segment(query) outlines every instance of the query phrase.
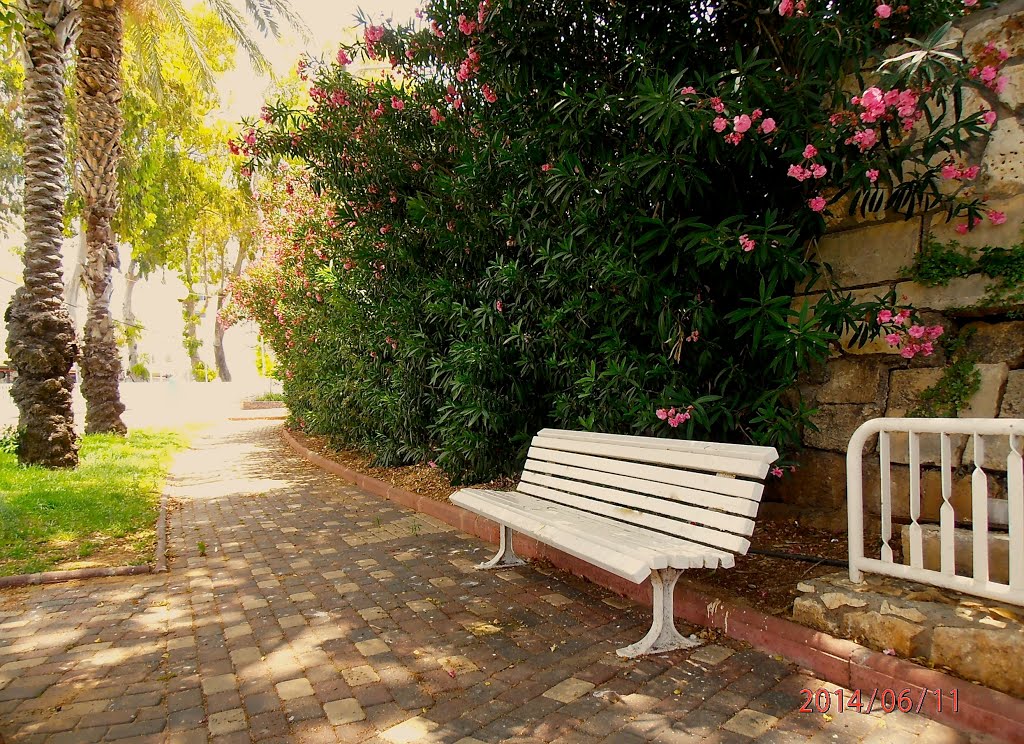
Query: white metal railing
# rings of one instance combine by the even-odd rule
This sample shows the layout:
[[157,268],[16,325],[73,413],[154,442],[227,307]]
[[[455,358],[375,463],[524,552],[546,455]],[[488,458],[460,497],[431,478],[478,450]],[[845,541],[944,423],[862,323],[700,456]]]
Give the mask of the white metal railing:
[[[847,482],[850,579],[861,582],[864,572],[887,575],[1024,606],[1024,465],[1022,461],[1022,443],[1024,439],[1024,419],[996,419],[880,418],[868,421],[859,427],[851,438],[847,455]],[[1008,548],[1008,583],[990,579],[989,478],[985,471],[985,437],[1008,437],[1006,465]],[[924,540],[921,523],[922,485],[921,435],[938,436],[939,467],[941,471],[941,503],[939,507],[939,569],[924,566]],[[863,448],[875,433],[878,437],[879,476],[877,502],[881,531],[879,558],[865,556],[864,527]],[[966,443],[968,436],[973,446],[971,466],[971,514],[956,516],[952,502],[954,472],[961,464],[955,460],[951,437]],[[909,512],[907,563],[895,563],[892,546],[894,498],[909,497]],[[892,434],[906,433],[909,474],[908,493],[894,494],[891,466],[893,454]],[[971,522],[972,576],[956,574],[955,524],[968,518]]]

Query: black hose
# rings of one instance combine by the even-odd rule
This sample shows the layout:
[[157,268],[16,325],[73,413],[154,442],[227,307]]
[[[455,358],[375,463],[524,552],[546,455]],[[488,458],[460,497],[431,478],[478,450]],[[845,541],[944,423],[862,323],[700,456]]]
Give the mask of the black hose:
[[843,560],[819,557],[796,553],[788,553],[750,548],[747,554],[754,554],[772,558],[787,560],[793,560],[814,563],[843,568],[849,568],[848,562]]

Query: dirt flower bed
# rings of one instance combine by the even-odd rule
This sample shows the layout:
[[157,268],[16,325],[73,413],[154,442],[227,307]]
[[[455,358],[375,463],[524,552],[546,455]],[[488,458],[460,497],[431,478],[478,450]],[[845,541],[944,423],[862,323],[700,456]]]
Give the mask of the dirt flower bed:
[[[793,521],[765,521],[757,523],[753,534],[751,554],[737,557],[735,568],[727,570],[692,570],[684,573],[681,581],[700,591],[777,615],[789,615],[797,592],[797,582],[842,570],[827,563],[759,555],[756,551],[795,554],[826,559],[845,561],[847,556],[847,536],[819,529],[806,528]],[[372,467],[373,456],[353,450],[338,450],[330,446],[324,438],[292,431],[293,436],[309,449],[350,469],[438,501],[447,501],[450,495],[459,490],[440,469],[424,464],[396,467]],[[501,490],[514,490],[519,480],[514,478],[503,478],[467,487]]]

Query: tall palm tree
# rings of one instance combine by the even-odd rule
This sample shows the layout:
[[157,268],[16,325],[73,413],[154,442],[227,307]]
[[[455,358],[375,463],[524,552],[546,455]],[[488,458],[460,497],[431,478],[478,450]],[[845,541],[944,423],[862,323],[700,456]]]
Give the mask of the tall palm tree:
[[7,353],[18,375],[10,391],[19,409],[19,426],[22,431],[18,454],[21,463],[58,467],[74,467],[78,460],[78,445],[73,423],[71,369],[77,353],[74,325],[63,303],[63,283],[61,257],[66,175],[64,153],[65,96],[64,92],[66,57],[75,33],[77,0],[21,0],[21,11],[25,19],[23,37],[26,62],[24,93],[25,131],[24,169],[25,173],[24,219],[25,224],[24,285],[16,291],[5,317],[8,323]]
[[[120,142],[123,129],[121,65],[125,10],[135,22],[134,31],[143,43],[135,45],[145,53],[156,55],[156,28],[179,26],[193,54],[197,85],[213,86],[213,77],[203,51],[180,0],[81,0],[81,31],[78,38],[77,109],[80,120],[78,146],[79,163],[78,182],[84,205],[83,220],[87,256],[83,276],[88,302],[81,367],[83,376],[82,389],[87,404],[86,431],[122,434],[127,430],[121,418],[124,408],[119,395],[120,360],[110,308],[112,270],[118,267],[117,242],[110,225],[117,208],[117,170],[121,155]],[[305,36],[307,29],[286,0],[246,0],[246,9],[260,31],[278,36],[280,29],[277,18],[283,18]],[[206,0],[259,71],[268,71],[270,66],[248,33],[243,17],[229,0]],[[152,70],[151,86],[160,91],[159,66],[151,59],[144,69]]]

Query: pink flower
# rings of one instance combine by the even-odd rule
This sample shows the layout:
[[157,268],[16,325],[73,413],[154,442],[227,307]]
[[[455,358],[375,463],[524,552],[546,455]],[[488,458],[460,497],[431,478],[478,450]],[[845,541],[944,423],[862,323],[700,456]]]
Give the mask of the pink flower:
[[788,167],[787,175],[801,182],[805,181],[813,175],[811,170],[804,168],[801,165],[793,164]]
[[713,130],[719,133],[723,131],[727,128],[728,124],[728,120],[723,117],[719,116],[714,119],[713,124]]
[[367,44],[373,44],[379,41],[383,38],[385,31],[384,26],[377,26],[369,25],[364,32],[364,39]]
[[770,474],[775,477],[779,478],[783,477],[784,471],[780,467],[776,466],[770,470]]
[[763,111],[758,108],[752,111],[750,115],[752,122],[757,122],[763,115]]
[[965,7],[973,7],[978,4],[978,0],[963,0],[963,3]]
[[444,121],[446,117],[442,116],[436,107],[431,107],[430,112],[430,117],[431,123],[435,125],[439,124]]
[[756,248],[757,242],[749,238],[749,234],[744,234],[739,237],[739,242],[742,248],[746,252],[752,251]]
[[915,344],[909,344],[901,349],[900,354],[903,358],[910,359],[914,357],[918,352],[920,347]]
[[985,83],[990,83],[995,80],[998,74],[998,70],[995,66],[988,65],[983,68],[980,73],[980,79]]
[[997,79],[991,89],[998,93],[1002,93],[1005,89],[1009,81],[1007,76],[1001,74]]
[[485,84],[481,86],[481,91],[486,101],[490,103],[493,103],[497,101],[497,95],[489,85]]
[[820,196],[816,196],[808,201],[808,205],[812,211],[819,213],[825,209],[827,205],[827,200]]
[[953,179],[958,177],[961,171],[953,164],[944,164],[941,170],[941,174],[944,179]]
[[827,174],[827,167],[821,164],[814,164],[811,168],[812,174],[815,179],[819,179],[823,177]]
[[392,96],[391,101],[391,105],[394,110],[400,111],[404,109],[405,105],[404,101],[395,96]]
[[774,119],[769,117],[764,119],[759,128],[763,134],[769,134],[776,130],[776,123]]
[[902,337],[896,333],[890,333],[885,336],[885,338],[890,347],[894,348],[900,345],[902,341]]
[[980,166],[974,165],[964,169],[960,173],[960,177],[966,180],[972,180],[977,177],[980,171]]
[[888,323],[893,319],[893,314],[891,310],[887,309],[883,309],[878,313],[877,318],[877,323],[882,324]]
[[431,468],[438,468],[438,467],[437,463],[433,460],[432,460],[428,462],[428,466]]
[[738,145],[742,140],[744,136],[742,133],[736,132],[732,132],[724,136],[724,141],[729,144]]
[[475,20],[469,19],[464,15],[460,15],[458,19],[458,25],[461,32],[466,35],[471,35],[477,30],[477,23]]
[[347,54],[346,50],[340,49],[337,55],[337,63],[342,66],[347,66],[345,65],[351,64],[352,60]]
[[551,170],[552,169],[552,165],[548,163],[544,163],[540,168],[542,172],[547,172]]
[[994,210],[992,210],[987,213],[988,218],[993,225],[1000,225],[1005,223],[1007,219],[1005,212]]
[[968,231],[968,227],[967,223],[960,223],[955,228],[956,232],[961,235],[966,235]]
[[667,420],[668,416],[668,410],[663,408],[656,411],[656,416],[661,420]]
[[812,144],[807,144],[803,151],[803,157],[806,159],[810,159],[815,157],[818,155],[818,151],[816,147]]
[[907,332],[910,337],[920,340],[924,337],[926,330],[925,326],[914,324],[910,326]]
[[986,125],[993,125],[997,120],[997,115],[995,111],[989,110],[984,113],[982,118]]
[[892,10],[891,6],[885,4],[881,4],[876,7],[876,16],[882,19],[887,19],[891,16]]
[[439,26],[436,20],[432,20],[430,26],[431,32],[438,38],[444,38],[445,34],[443,30]]
[[422,169],[422,165],[418,162],[414,162],[411,166],[414,171],[419,171]]
[[692,95],[696,93],[696,89],[692,86],[685,86],[680,89],[680,95]]
[[869,169],[865,174],[869,181],[869,182],[874,183],[876,182],[879,176],[879,171],[876,169]]
[[794,5],[793,0],[781,0],[778,11],[781,16],[788,17],[793,15],[794,9]]
[[898,325],[905,325],[910,318],[911,314],[910,310],[904,309],[898,312],[894,318],[894,322]]
[[877,141],[877,132],[873,129],[858,130],[847,142],[856,144],[862,152],[866,151],[875,145]]
[[710,99],[710,104],[713,110],[717,113],[722,113],[725,108],[724,104],[719,97],[714,97]]
[[745,114],[737,116],[733,118],[733,125],[736,132],[741,134],[749,131],[752,124],[750,117]]
[[498,300],[495,304],[495,308],[497,312],[502,313],[503,311],[503,305],[502,301]]

